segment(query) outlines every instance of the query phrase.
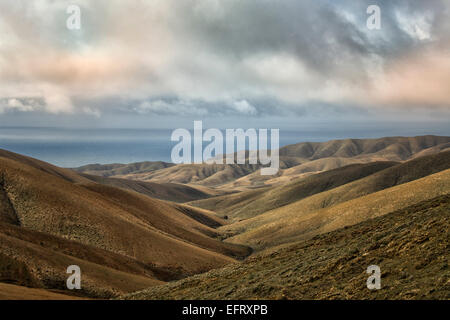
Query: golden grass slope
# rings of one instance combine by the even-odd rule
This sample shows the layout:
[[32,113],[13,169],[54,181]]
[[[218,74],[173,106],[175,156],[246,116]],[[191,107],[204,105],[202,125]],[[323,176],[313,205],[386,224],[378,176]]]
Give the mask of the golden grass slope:
[[[17,161],[24,164],[74,183],[82,184],[94,182],[128,190],[136,191],[154,198],[178,202],[185,202],[194,200],[207,198],[218,193],[210,191],[206,188],[202,190],[178,184],[166,183],[159,184],[151,182],[136,181],[114,178],[108,178],[109,175],[104,176],[85,173],[78,173],[70,169],[61,168],[36,159],[0,149],[0,157]],[[137,168],[143,170],[153,170],[173,166],[169,164],[162,166],[158,163],[146,162],[127,165],[90,165],[80,168],[85,168],[87,172],[102,173],[102,171],[88,170],[90,168],[109,168],[118,166],[126,171],[115,171],[112,173],[121,173],[127,171],[121,167],[132,168]],[[81,171],[83,169],[76,169]]]
[[[221,189],[243,190],[256,187],[281,185],[287,183],[295,179],[357,163],[367,163],[379,161],[407,161],[418,157],[435,154],[450,149],[450,143],[447,137],[423,136],[421,137],[406,138],[400,137],[373,139],[358,139],[336,140],[323,143],[302,143],[284,147],[280,149],[280,169],[276,176],[261,176],[258,171],[251,173],[236,180],[232,181],[220,186]],[[283,161],[286,159],[291,159],[291,161]],[[292,159],[296,159],[295,163]]]
[[322,143],[307,142],[288,146],[280,149],[280,156],[298,157],[313,160],[332,157],[340,157],[345,158],[370,156],[375,161],[380,160],[399,161],[406,160],[415,154],[425,149],[433,147],[442,144],[446,144],[450,142],[450,137],[444,137],[427,135],[429,136],[405,137],[389,137],[374,139],[356,139],[334,140]]
[[[273,198],[273,201],[285,198],[289,199],[289,195],[292,194],[291,200],[299,200],[296,202],[292,201],[283,203],[291,204],[293,207],[286,206],[284,210],[283,207],[279,206],[281,211],[272,210],[260,215],[222,228],[233,235],[257,228],[283,217],[278,215],[278,212],[294,212],[286,216],[295,215],[296,210],[302,213],[308,213],[328,207],[391,187],[418,179],[437,172],[450,168],[450,152],[447,151],[436,154],[415,159],[389,167],[369,175],[371,171],[361,171],[367,173],[367,177],[355,175],[358,171],[357,170],[352,174],[352,170],[358,169],[371,168],[370,164],[345,167],[316,175],[310,177],[305,179],[301,179],[296,183],[289,184],[285,187],[286,192],[283,196],[283,187],[278,188],[277,197]],[[327,186],[329,190],[325,188],[321,189],[321,185]],[[356,180],[351,182],[352,175]],[[263,198],[262,202],[270,200]],[[258,207],[258,201],[253,206]],[[296,208],[294,211],[289,208]]]
[[21,164],[29,166],[52,175],[63,179],[70,182],[77,183],[89,182],[89,179],[85,178],[81,176],[75,172],[69,169],[61,168],[40,160],[25,156],[12,152],[6,150],[0,149],[0,158],[4,158],[16,161]]
[[182,164],[172,167],[159,170],[154,172],[135,175],[126,175],[120,177],[147,181],[151,181],[159,183],[169,182],[173,183],[194,184],[199,184],[205,186],[216,186],[231,181],[255,171],[260,167],[257,165],[244,165],[208,164]]
[[[266,251],[255,255],[243,262],[160,286],[157,286],[125,296],[126,299],[381,299],[439,299],[446,300],[450,299],[448,256],[448,231],[450,227],[450,195],[445,195],[419,203],[374,219],[370,219],[356,225],[320,235],[309,240]],[[369,265],[378,265],[381,270],[381,290],[368,290],[366,286],[367,275],[366,270]]]
[[160,161],[146,161],[144,162],[140,162],[128,164],[92,164],[83,166],[76,168],[72,169],[78,172],[82,173],[100,176],[106,177],[123,175],[130,174],[138,174],[144,172],[148,172],[157,170],[173,166],[174,164],[164,162]]
[[[327,195],[319,194],[280,208],[276,209],[256,218],[252,221],[246,221],[245,232],[226,240],[235,243],[245,243],[257,249],[261,249],[289,242],[311,238],[319,234],[331,231],[361,222],[368,219],[383,215],[392,211],[442,195],[450,193],[450,169],[444,171],[407,183],[399,185],[321,209],[320,206],[324,207],[328,205],[326,201]],[[339,194],[344,194],[343,190],[338,190]],[[251,224],[258,218],[257,224]],[[242,225],[233,227],[242,228]],[[336,192],[338,188],[331,191]],[[340,188],[345,189],[345,185]]]
[[362,178],[397,164],[396,162],[375,162],[375,163],[351,165],[333,170],[328,171],[304,178],[300,178],[281,186],[269,188],[261,188],[228,195],[190,202],[191,205],[214,211],[223,215],[227,215],[230,219],[239,220],[250,218],[270,210],[275,209],[315,194],[332,189],[339,186]]

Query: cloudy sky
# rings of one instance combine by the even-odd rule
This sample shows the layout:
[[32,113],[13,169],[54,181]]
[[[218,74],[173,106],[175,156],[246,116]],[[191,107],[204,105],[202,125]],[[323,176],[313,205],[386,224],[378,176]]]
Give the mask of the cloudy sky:
[[[409,132],[446,131],[450,117],[450,0],[353,1],[349,0],[149,0],[145,1],[95,0],[52,1],[48,0],[0,0],[0,125],[29,126],[82,126],[168,128],[183,126],[195,119],[223,128],[239,126],[294,128],[304,126],[358,125],[363,129],[365,124],[375,126],[404,126]],[[381,10],[381,30],[367,29],[367,6],[377,4]],[[65,24],[70,15],[66,11],[70,3],[81,7],[81,29],[69,30]]]

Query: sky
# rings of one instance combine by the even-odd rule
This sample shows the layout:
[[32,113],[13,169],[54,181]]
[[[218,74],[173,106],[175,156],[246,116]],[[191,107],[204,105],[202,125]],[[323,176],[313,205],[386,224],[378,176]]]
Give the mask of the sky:
[[[328,130],[347,128],[357,135],[368,128],[385,128],[386,133],[422,134],[427,133],[450,135],[450,0],[353,1],[349,0],[151,0],[145,1],[95,0],[57,0],[0,0],[0,126],[96,127],[115,128],[167,128],[192,127],[192,120],[202,120],[210,127],[228,128],[243,127]],[[68,7],[75,4],[80,8],[80,29],[71,30],[67,27]],[[380,29],[371,30],[367,27],[368,7],[375,4],[380,8]]]

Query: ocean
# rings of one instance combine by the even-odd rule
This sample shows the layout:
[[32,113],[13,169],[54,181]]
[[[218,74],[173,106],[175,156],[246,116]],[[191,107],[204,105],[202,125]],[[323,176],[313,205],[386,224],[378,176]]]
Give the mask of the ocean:
[[[160,161],[171,162],[171,149],[177,142],[170,141],[172,130],[166,129],[79,129],[57,128],[9,127],[0,127],[0,148],[36,158],[58,166],[71,168],[94,163],[106,164],[111,163],[128,163],[146,161]],[[295,134],[280,131],[280,146],[300,142],[299,137]]]
[[[12,127],[0,127],[0,148],[36,158],[58,166],[72,168],[88,164],[129,163],[145,161],[162,161],[171,162],[171,151],[173,146],[178,143],[170,140],[172,129],[100,129],[96,128],[88,129],[62,128]],[[280,130],[280,147],[291,144],[307,141],[324,141],[351,137],[364,138],[379,137],[383,136],[382,132],[367,132],[362,137],[360,133],[342,132],[329,132],[324,130],[312,131]]]

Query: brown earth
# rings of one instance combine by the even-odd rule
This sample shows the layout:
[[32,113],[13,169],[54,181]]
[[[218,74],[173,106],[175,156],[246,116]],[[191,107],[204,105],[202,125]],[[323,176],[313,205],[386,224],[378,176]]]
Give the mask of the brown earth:
[[[33,159],[2,151],[0,159],[0,251],[2,271],[0,276],[5,281],[15,281],[19,284],[41,288],[64,288],[66,278],[65,269],[72,264],[80,265],[85,272],[84,282],[85,294],[92,297],[108,297],[167,281],[217,268],[249,255],[250,251],[244,246],[224,243],[219,240],[220,234],[214,227],[224,225],[224,221],[208,211],[154,199],[139,193],[92,182],[70,170],[58,168]],[[74,246],[79,251],[73,252]]]
[[[448,231],[450,227],[450,195],[443,195],[361,223],[317,236],[312,239],[272,249],[249,258],[244,262],[230,265],[198,275],[124,296],[125,299],[446,299],[450,299],[449,239]],[[378,265],[381,270],[381,290],[369,290],[366,286],[367,277],[366,270],[369,265]]]
[[367,164],[359,164],[351,165],[317,174],[304,178],[299,178],[283,185],[271,188],[261,188],[212,198],[203,200],[193,201],[188,204],[211,210],[236,220],[240,220],[253,217],[270,210],[281,207],[315,194],[326,191],[370,175],[376,172],[388,168],[398,163],[394,162],[375,162]]
[[78,297],[60,293],[59,292],[40,289],[30,288],[3,283],[0,283],[0,300],[79,300],[84,298]]
[[[320,230],[327,222],[323,219],[331,215],[335,215],[334,225],[339,227],[349,223],[345,220],[359,219],[358,212],[366,214],[379,214],[398,209],[403,205],[420,201],[445,193],[448,187],[448,182],[444,169],[450,168],[450,152],[443,152],[436,155],[421,157],[377,172],[373,174],[326,191],[317,193],[310,196],[251,218],[222,227],[221,230],[234,237],[229,240],[249,244],[256,248],[264,248],[282,242],[291,241],[292,236],[303,236],[314,230]],[[345,218],[340,216],[342,211],[349,212],[355,212]],[[430,174],[435,173],[444,178],[435,180]],[[414,181],[421,178],[419,182]]]

